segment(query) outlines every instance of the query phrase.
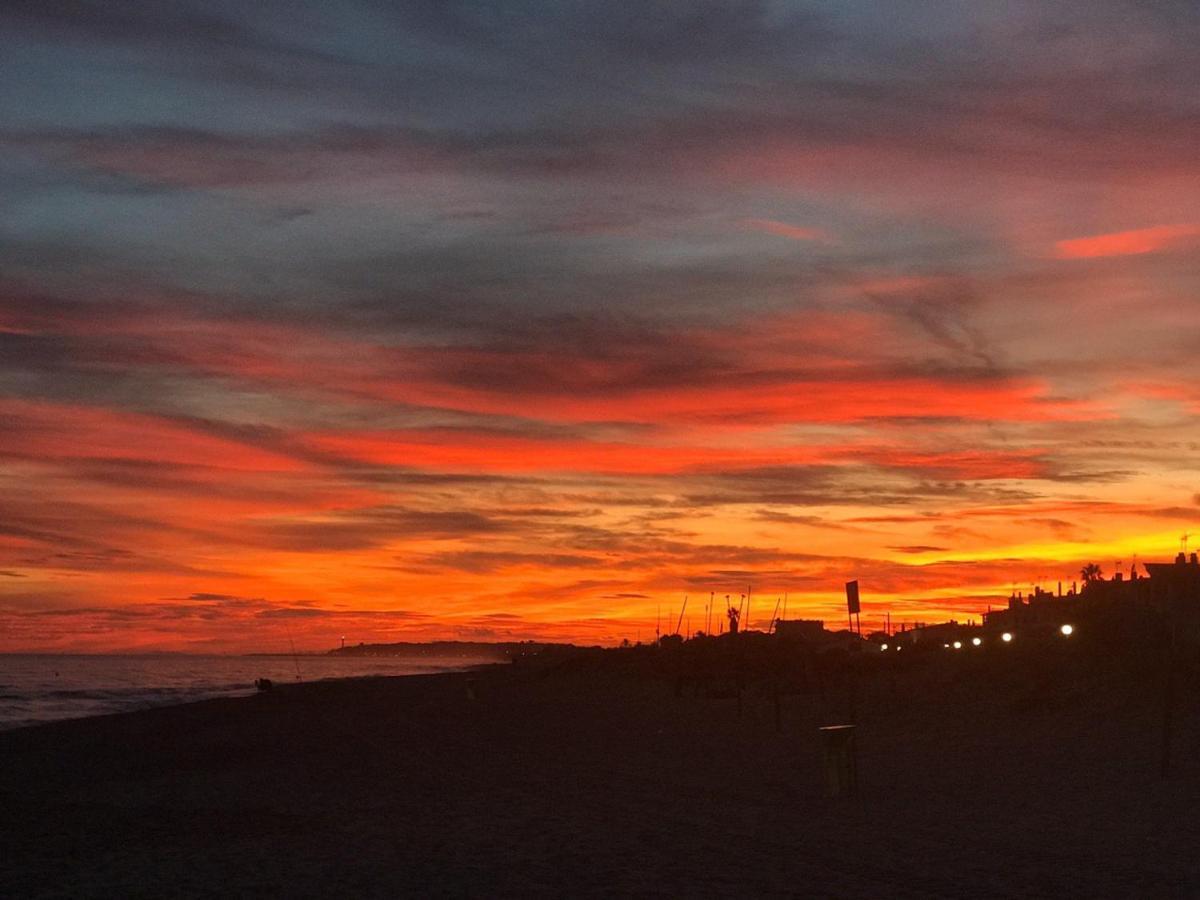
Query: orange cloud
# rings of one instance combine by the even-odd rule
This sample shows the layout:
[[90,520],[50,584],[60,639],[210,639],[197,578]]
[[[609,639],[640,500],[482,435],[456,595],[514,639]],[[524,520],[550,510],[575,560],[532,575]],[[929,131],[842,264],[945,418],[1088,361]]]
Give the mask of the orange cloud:
[[1057,241],[1055,245],[1055,257],[1061,259],[1080,259],[1147,254],[1170,248],[1188,239],[1200,236],[1200,224],[1174,224]]
[[[788,381],[766,385],[744,384],[691,386],[660,390],[632,390],[589,397],[558,393],[524,398],[527,410],[545,420],[585,422],[634,421],[665,423],[713,423],[725,426],[733,424],[850,423],[879,418],[946,417],[980,421],[1083,421],[1103,414],[1095,405],[1054,398],[1046,385],[1033,380],[957,383],[926,378],[870,377],[865,373],[858,377]],[[511,409],[511,398],[505,394],[436,386],[416,395],[411,385],[395,385],[395,399],[432,404],[483,413],[503,413]]]

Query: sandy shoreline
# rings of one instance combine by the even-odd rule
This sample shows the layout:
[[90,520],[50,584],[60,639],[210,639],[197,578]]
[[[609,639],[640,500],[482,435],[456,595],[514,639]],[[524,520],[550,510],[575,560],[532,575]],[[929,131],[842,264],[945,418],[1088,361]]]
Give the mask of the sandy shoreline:
[[[739,719],[735,700],[676,694],[671,680],[585,656],[554,667],[492,666],[469,673],[341,680],[281,687],[271,692],[0,733],[0,802],[5,810],[0,895],[446,895],[625,893],[855,896],[1188,895],[1199,891],[1200,728],[1193,689],[1181,690],[1175,729],[1176,767],[1169,782],[1157,777],[1157,709],[1153,683],[1097,679],[1086,667],[974,664],[945,659],[903,674],[876,672],[861,681],[858,699],[862,793],[856,800],[824,797],[816,726],[846,717],[844,686],[833,683],[785,697],[778,731],[770,696],[748,690]],[[467,678],[475,679],[477,699],[468,699]]]

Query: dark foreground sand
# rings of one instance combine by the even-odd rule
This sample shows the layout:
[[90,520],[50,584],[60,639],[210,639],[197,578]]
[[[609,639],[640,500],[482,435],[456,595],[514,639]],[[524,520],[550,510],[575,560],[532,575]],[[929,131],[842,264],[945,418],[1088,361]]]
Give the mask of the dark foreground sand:
[[863,793],[856,801],[824,798],[816,727],[845,717],[847,697],[837,683],[785,699],[778,733],[769,697],[749,692],[739,719],[735,700],[675,695],[671,680],[623,672],[590,657],[559,665],[499,666],[479,671],[477,700],[468,700],[464,674],[359,680],[286,687],[262,695],[0,733],[0,896],[342,895],[794,894],[808,896],[1194,896],[1200,894],[1200,731],[1193,688],[1179,689],[1175,774],[1159,779],[1157,681],[1137,683],[1072,667],[943,656],[918,670],[863,678],[858,705]]

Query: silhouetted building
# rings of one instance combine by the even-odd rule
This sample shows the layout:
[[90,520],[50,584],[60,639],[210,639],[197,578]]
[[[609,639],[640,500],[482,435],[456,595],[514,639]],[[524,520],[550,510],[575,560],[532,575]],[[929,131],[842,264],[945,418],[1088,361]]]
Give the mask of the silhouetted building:
[[926,647],[940,647],[948,644],[952,646],[955,641],[966,642],[980,631],[979,627],[952,620],[948,622],[935,624],[919,624],[911,628],[895,632],[887,639],[889,643],[899,646]]
[[1087,580],[1077,593],[1073,586],[1065,595],[1060,587],[1057,594],[1037,588],[1027,597],[1015,592],[1009,599],[1007,608],[989,611],[984,618],[986,631],[992,636],[1006,632],[1016,635],[1047,635],[1060,633],[1064,625],[1075,626],[1079,620],[1091,623],[1108,623],[1107,627],[1136,628],[1141,624],[1160,621],[1167,613],[1176,624],[1200,625],[1200,560],[1194,552],[1190,557],[1180,553],[1172,563],[1144,563],[1146,576],[1140,575],[1134,563],[1128,577],[1118,571],[1111,580],[1100,577],[1098,572]]
[[1200,556],[1194,552],[1188,557],[1181,551],[1171,564],[1147,563],[1145,567],[1150,576],[1151,588],[1149,593],[1152,600],[1158,599],[1165,600],[1173,598],[1181,600],[1190,600],[1200,604]]
[[1009,598],[1007,608],[988,611],[984,616],[984,630],[990,634],[1000,632],[1019,633],[1040,632],[1051,633],[1077,617],[1082,595],[1076,593],[1073,587],[1064,595],[1060,585],[1058,594],[1038,587],[1026,598],[1023,594],[1016,592]]
[[824,640],[826,636],[823,620],[794,619],[792,620],[777,620],[775,624],[775,632],[778,637],[785,640],[801,640],[812,642]]

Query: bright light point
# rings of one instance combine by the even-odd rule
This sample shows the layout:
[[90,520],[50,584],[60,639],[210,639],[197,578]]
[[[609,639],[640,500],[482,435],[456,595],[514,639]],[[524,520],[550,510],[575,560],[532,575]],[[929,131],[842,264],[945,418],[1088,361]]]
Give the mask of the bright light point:
[[962,645],[961,641],[954,641],[953,644],[954,649],[961,649]]
[[947,643],[943,645],[945,647],[943,648],[948,648],[951,646]]
[[974,637],[972,640],[972,644],[975,646],[980,646],[982,643],[982,639],[979,637]]
[[1063,636],[1069,636],[1073,633],[1074,629],[1071,624],[1065,624],[1061,626],[1060,630]]
[[888,649],[889,645],[885,643],[881,644],[881,649],[882,651],[886,651]]
[[1013,639],[1013,635],[1009,632],[1005,632],[1001,635],[1001,639],[1005,642],[1011,642]]

